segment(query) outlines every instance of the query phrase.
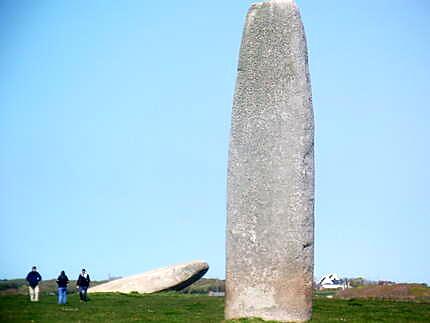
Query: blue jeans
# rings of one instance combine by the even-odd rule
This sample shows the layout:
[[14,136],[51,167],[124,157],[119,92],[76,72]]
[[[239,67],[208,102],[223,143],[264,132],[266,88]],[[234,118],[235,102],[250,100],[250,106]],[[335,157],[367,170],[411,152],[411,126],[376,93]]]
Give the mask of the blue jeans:
[[58,304],[66,304],[67,300],[67,288],[65,287],[59,287],[58,290]]
[[84,286],[79,286],[79,291],[80,299],[81,301],[85,301],[86,302],[88,300],[87,295],[87,291],[88,287]]

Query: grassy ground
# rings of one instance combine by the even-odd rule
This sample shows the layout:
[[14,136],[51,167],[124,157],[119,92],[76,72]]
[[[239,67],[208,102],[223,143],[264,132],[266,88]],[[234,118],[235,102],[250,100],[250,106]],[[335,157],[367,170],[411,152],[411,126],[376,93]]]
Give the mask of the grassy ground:
[[[27,297],[20,295],[0,296],[0,322],[39,322],[43,323],[54,322],[203,322],[223,322],[224,298],[192,295],[170,294],[142,295],[100,294],[91,296],[91,300],[87,303],[80,303],[76,295],[71,295],[67,306],[56,305],[56,296],[42,296],[40,303],[30,303]],[[316,298],[314,302],[314,314],[312,322],[430,322],[430,303],[378,301],[366,300],[343,300]],[[259,320],[241,320],[235,322],[263,322]]]

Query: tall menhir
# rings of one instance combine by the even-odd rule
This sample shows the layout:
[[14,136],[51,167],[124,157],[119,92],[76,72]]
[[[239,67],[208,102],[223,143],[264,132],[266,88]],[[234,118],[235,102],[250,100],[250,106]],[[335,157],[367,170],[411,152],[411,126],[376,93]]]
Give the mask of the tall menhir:
[[299,11],[293,0],[273,0],[252,5],[248,13],[241,46],[232,117],[228,172],[227,259],[226,276],[226,302],[225,315],[227,319],[250,317],[259,317],[267,320],[290,321],[305,321],[310,319],[312,310],[313,261],[314,245],[314,125],[306,42]]

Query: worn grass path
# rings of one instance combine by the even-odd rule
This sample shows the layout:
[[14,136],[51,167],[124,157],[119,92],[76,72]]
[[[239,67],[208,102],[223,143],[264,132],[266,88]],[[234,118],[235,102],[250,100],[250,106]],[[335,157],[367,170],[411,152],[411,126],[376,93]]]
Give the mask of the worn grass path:
[[[0,297],[0,322],[38,322],[42,323],[57,322],[185,322],[223,322],[223,314],[224,302],[223,298],[214,297],[174,294],[137,295],[105,294],[91,295],[91,300],[87,303],[80,303],[76,294],[69,296],[69,304],[65,306],[57,305],[55,296],[42,296],[40,303],[30,303],[27,297],[19,295]],[[430,303],[421,303],[361,300],[354,300],[350,301],[318,298],[314,302],[314,314],[312,322],[430,322]],[[235,322],[263,322],[259,320],[241,320]]]

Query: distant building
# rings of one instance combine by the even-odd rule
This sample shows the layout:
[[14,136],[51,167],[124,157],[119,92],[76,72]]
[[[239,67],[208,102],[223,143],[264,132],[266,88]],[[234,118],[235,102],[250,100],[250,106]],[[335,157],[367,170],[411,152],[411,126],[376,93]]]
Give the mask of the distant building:
[[322,277],[318,284],[320,290],[321,289],[344,289],[348,288],[348,283],[346,279],[341,279],[335,274],[329,274]]
[[223,297],[225,296],[225,292],[221,292],[209,291],[208,296],[217,297]]
[[395,285],[396,283],[392,281],[380,281],[382,280],[378,281],[378,285],[383,286],[388,286]]

